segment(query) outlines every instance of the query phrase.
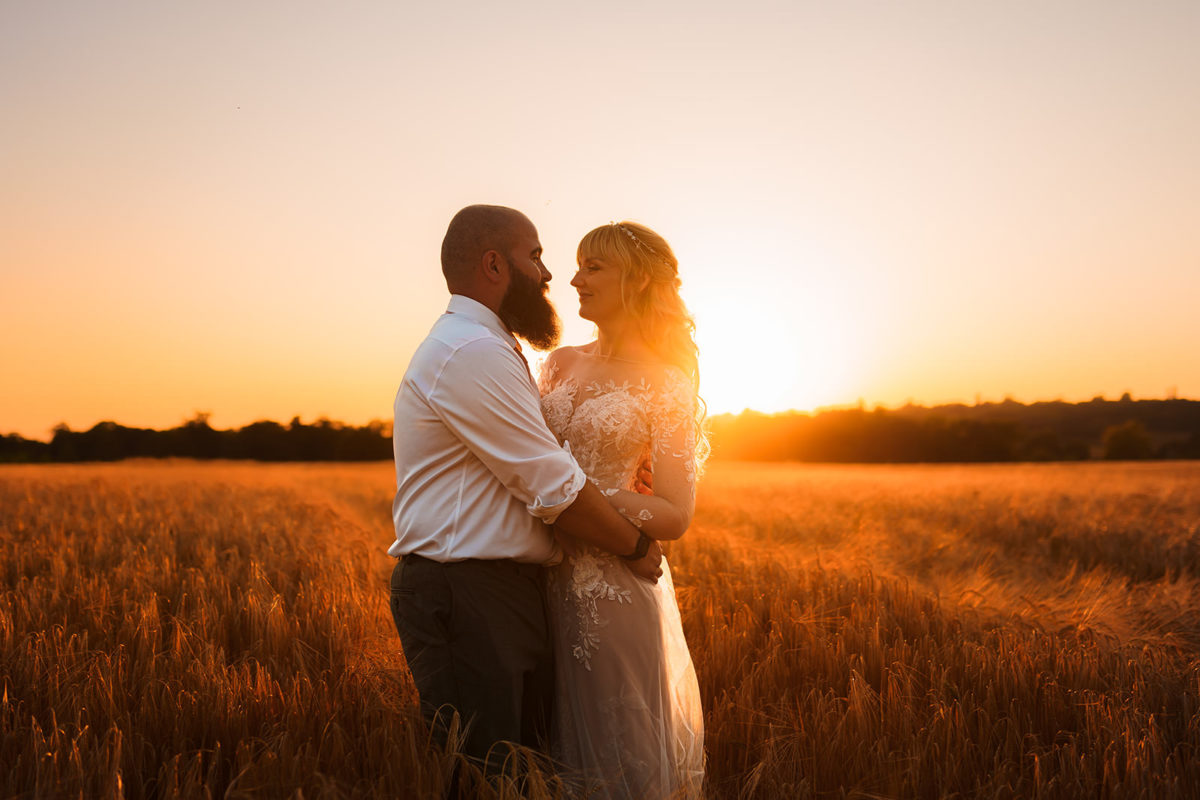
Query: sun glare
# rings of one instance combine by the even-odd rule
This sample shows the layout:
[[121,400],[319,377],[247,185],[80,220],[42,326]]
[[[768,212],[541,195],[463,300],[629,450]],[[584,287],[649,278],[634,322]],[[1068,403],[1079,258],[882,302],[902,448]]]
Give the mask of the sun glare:
[[694,304],[697,321],[697,341],[700,349],[701,391],[711,413],[737,412],[749,408],[767,413],[791,409],[810,410],[819,406],[849,404],[856,400],[852,385],[856,370],[858,342],[838,335],[838,326],[816,307],[785,309],[772,297],[728,298],[697,299]]
[[694,230],[691,236],[681,237],[680,262],[688,264],[683,293],[696,321],[696,339],[700,350],[701,392],[711,413],[739,412],[747,408],[767,413],[855,403],[862,392],[872,318],[859,298],[851,298],[852,286],[846,281],[844,265],[838,253],[825,252],[817,242],[799,242],[790,232],[759,227],[751,238],[723,229]]

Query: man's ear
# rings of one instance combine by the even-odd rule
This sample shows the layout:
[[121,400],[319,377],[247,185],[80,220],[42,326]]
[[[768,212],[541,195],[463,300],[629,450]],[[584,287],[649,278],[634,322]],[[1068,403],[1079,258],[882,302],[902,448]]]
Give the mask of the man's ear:
[[502,280],[504,269],[506,264],[502,256],[496,250],[489,250],[484,253],[481,265],[486,279],[490,282],[498,282]]

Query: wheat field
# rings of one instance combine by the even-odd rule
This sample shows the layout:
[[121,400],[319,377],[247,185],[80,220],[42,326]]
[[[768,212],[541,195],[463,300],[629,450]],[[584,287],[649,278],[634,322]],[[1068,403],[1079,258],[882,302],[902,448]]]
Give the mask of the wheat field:
[[[837,466],[713,463],[705,476],[693,529],[669,553],[705,706],[709,796],[716,798],[1200,798],[1200,463],[966,466]],[[0,797],[166,798],[441,797],[460,757],[431,744],[415,713],[415,695],[388,611],[391,464],[277,465],[145,461],[101,465],[0,466]],[[554,797],[563,791],[557,778],[534,765],[492,784],[473,783],[479,796]]]

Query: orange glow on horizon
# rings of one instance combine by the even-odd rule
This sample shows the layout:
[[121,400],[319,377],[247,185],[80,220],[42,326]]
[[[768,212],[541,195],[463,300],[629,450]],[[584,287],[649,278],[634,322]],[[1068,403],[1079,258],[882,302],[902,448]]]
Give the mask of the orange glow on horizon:
[[[526,6],[473,8],[469,27],[441,5],[365,4],[355,12],[303,3],[303,14],[258,4],[229,12],[149,3],[136,14],[42,3],[0,5],[0,65],[6,122],[0,131],[0,298],[0,432],[44,439],[59,421],[83,430],[102,420],[163,429],[207,410],[218,427],[323,416],[355,425],[390,416],[392,396],[411,353],[446,302],[437,256],[447,221],[464,204],[487,201],[520,208],[538,225],[569,345],[589,340],[569,283],[578,237],[610,219],[637,219],[665,235],[680,258],[683,294],[697,320],[703,394],[713,413],[854,405],[1092,398],[1200,396],[1200,237],[1194,188],[1200,180],[1198,4],[1165,3],[1131,13],[1117,0],[1052,7],[978,4],[953,10],[924,0],[893,7],[751,1],[737,12],[671,0],[628,17]],[[523,43],[492,58],[496,38]]]

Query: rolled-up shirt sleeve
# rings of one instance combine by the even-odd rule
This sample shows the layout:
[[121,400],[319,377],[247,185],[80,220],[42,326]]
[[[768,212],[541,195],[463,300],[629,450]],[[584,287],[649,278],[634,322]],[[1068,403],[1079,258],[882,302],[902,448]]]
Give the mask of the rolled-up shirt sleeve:
[[545,424],[536,389],[520,357],[500,340],[488,336],[459,347],[446,362],[429,395],[432,408],[442,421],[532,515],[550,524],[573,503],[586,482],[585,474],[568,450],[561,446]]

